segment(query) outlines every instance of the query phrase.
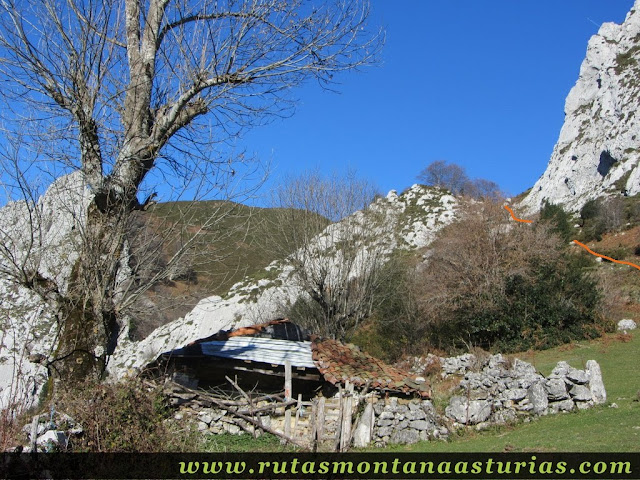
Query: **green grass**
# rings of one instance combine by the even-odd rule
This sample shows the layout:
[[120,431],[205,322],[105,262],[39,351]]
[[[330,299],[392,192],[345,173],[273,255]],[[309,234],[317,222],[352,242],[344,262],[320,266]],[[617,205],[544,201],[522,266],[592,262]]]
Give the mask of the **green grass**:
[[[493,451],[640,451],[640,370],[638,366],[640,359],[640,333],[635,333],[631,338],[613,333],[593,342],[581,342],[549,350],[517,355],[521,359],[532,362],[541,373],[548,375],[558,361],[565,360],[577,368],[583,368],[587,360],[594,359],[600,364],[607,393],[607,404],[583,411],[545,416],[531,422],[496,428],[484,432],[468,431],[452,436],[450,441],[423,442],[409,446],[392,446],[391,451],[451,452]],[[611,408],[610,403],[616,403],[619,408]]]
[[216,435],[207,435],[203,438],[200,450],[202,452],[220,453],[225,452],[289,452],[296,451],[295,448],[289,445],[282,445],[279,438],[274,435],[267,433],[263,434],[257,438],[253,438],[250,434],[245,433],[241,435],[224,434]]

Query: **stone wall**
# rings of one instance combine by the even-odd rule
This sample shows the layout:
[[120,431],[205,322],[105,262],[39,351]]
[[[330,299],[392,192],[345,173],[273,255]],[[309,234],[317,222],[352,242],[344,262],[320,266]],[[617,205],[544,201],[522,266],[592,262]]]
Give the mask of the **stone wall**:
[[548,377],[544,377],[529,363],[516,359],[509,359],[501,355],[480,355],[467,354],[457,357],[446,358],[432,356],[421,359],[413,358],[411,367],[414,372],[429,368],[433,371],[433,365],[439,364],[442,377],[458,376],[462,377],[459,387],[450,399],[444,415],[451,421],[453,426],[475,425],[479,428],[493,424],[502,424],[532,417],[587,408],[606,402],[606,394],[599,365],[594,359],[588,361],[584,370],[576,369],[563,361],[559,362]]
[[406,444],[415,443],[421,440],[445,439],[449,432],[443,423],[443,419],[439,416],[430,400],[405,399],[396,397],[392,397],[386,400],[382,399],[373,404],[376,417],[375,425],[373,431],[372,440],[377,447],[382,447],[388,444]]

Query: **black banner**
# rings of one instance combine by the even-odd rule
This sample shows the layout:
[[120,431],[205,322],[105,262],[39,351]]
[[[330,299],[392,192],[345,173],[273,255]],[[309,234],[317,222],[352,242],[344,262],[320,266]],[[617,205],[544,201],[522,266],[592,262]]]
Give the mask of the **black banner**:
[[56,479],[260,479],[523,479],[640,479],[640,453],[386,453],[262,453],[213,454],[197,453],[120,453],[108,454],[86,453],[8,453],[0,454],[0,478],[23,479],[45,478]]

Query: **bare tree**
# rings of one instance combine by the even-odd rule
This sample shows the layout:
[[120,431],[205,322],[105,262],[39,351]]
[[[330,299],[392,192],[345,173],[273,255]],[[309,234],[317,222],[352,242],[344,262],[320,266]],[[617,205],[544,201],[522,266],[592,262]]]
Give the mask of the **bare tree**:
[[490,180],[480,178],[472,179],[469,178],[464,168],[454,163],[448,163],[443,160],[437,160],[428,165],[416,178],[430,186],[444,188],[450,191],[454,195],[461,195],[478,199],[487,199],[497,201],[505,196],[504,195],[498,184]]
[[424,182],[430,186],[444,188],[450,190],[452,194],[457,195],[462,194],[465,187],[469,180],[463,167],[456,164],[450,164],[443,160],[437,160],[428,165],[418,176],[419,180]]
[[[11,132],[20,132],[32,150],[16,162],[18,177],[31,179],[33,165],[53,174],[80,170],[89,201],[81,219],[77,254],[64,290],[37,268],[18,268],[13,278],[55,304],[61,327],[54,368],[61,378],[73,380],[101,373],[130,299],[130,266],[127,262],[127,239],[133,211],[145,211],[153,202],[153,183],[203,181],[205,192],[225,186],[238,168],[213,147],[274,116],[291,114],[293,102],[288,95],[291,89],[312,78],[328,86],[336,73],[372,63],[381,45],[381,35],[367,31],[368,5],[363,2],[344,1],[309,3],[298,0],[85,0],[0,0],[0,71],[7,95],[7,124]],[[33,159],[37,144],[48,146]],[[136,285],[136,293],[147,287]],[[152,275],[147,284],[159,279]],[[140,201],[138,194],[149,193]]]
[[324,177],[317,172],[308,172],[284,180],[275,193],[273,205],[279,209],[275,224],[271,226],[270,240],[276,249],[286,255],[286,263],[291,266],[290,280],[302,293],[286,313],[293,319],[306,325],[315,333],[332,338],[345,339],[361,321],[369,315],[375,303],[374,293],[380,281],[381,269],[388,257],[393,240],[394,220],[386,208],[374,203],[375,189],[366,181],[359,179],[352,173],[342,176]]

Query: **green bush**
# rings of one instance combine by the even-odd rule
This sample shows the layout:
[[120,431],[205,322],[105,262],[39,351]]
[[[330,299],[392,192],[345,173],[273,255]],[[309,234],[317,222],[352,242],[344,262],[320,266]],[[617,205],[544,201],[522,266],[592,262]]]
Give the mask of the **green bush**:
[[355,332],[350,341],[361,347],[372,355],[385,361],[391,363],[398,361],[403,355],[420,351],[424,345],[424,334],[420,320],[420,315],[416,295],[416,257],[409,252],[397,251],[382,268],[379,274],[380,281],[377,286],[373,296],[376,300],[372,313],[365,323]]
[[540,222],[551,224],[551,231],[557,234],[566,242],[568,242],[574,239],[576,234],[575,229],[573,226],[572,216],[559,205],[552,204],[546,201],[545,202],[540,212]]
[[530,265],[532,272],[530,279],[516,274],[507,278],[505,290],[493,311],[464,312],[461,316],[466,321],[468,334],[479,346],[501,351],[522,351],[530,348],[545,349],[578,339],[598,337],[601,332],[601,322],[597,308],[600,299],[595,280],[585,274],[585,265],[584,256],[563,253],[560,261]]
[[618,231],[623,229],[628,225],[634,225],[640,222],[640,198],[636,196],[634,197],[604,197],[588,201],[582,208],[580,212],[582,231],[580,237],[582,241],[602,240],[602,235],[609,232]]

